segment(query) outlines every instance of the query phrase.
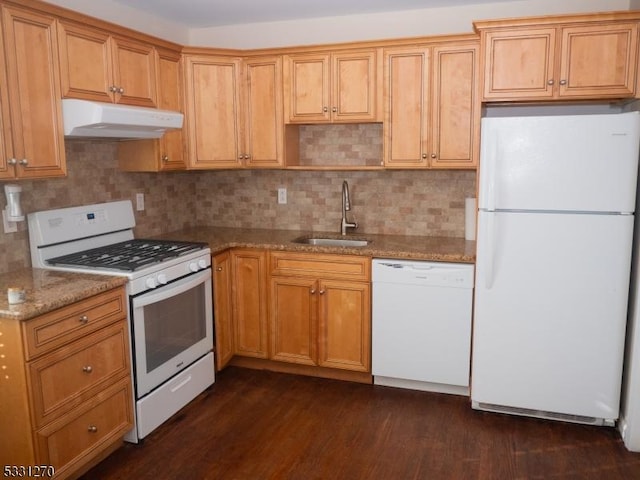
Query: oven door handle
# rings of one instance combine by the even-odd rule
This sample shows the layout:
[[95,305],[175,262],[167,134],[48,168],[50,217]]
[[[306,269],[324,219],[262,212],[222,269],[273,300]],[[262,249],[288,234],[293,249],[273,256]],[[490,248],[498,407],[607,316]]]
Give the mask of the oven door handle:
[[169,297],[183,293],[210,279],[211,279],[211,271],[208,267],[207,269],[183,278],[172,283],[144,293],[137,297],[133,297],[132,302],[133,308],[137,308],[146,306],[168,298]]

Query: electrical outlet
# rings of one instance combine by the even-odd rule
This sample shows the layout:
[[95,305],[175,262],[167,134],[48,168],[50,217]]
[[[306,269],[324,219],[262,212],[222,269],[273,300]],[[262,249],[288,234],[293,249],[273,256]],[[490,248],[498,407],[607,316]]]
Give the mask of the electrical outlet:
[[287,204],[287,189],[282,187],[278,189],[278,204]]
[[139,211],[144,211],[145,209],[144,194],[142,193],[137,193],[136,196],[136,210]]

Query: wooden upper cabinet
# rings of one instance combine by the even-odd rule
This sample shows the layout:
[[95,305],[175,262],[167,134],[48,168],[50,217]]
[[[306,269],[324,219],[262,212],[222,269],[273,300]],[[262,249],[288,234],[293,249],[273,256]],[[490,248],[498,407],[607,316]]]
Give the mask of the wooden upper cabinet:
[[244,166],[254,168],[282,167],[284,163],[284,138],[282,80],[282,61],[281,57],[246,58],[243,63],[244,132],[243,151]]
[[379,121],[378,117],[380,62],[380,49],[370,50],[337,52],[330,54],[305,54],[285,56],[284,86],[285,98],[285,119],[287,123],[306,123],[349,122],[354,123]]
[[151,107],[157,107],[155,50],[153,46],[129,39],[113,36],[106,32],[70,22],[59,21],[60,58],[62,91],[64,97]]
[[[183,83],[183,77],[182,60],[180,54],[176,52],[166,51],[158,49],[157,66],[157,77],[158,109],[184,112]],[[184,129],[166,132],[159,140],[159,170],[181,170],[186,168],[186,150]]]
[[387,168],[476,168],[478,155],[480,112],[481,103],[478,93],[478,58],[479,48],[477,43],[443,45],[421,48],[393,48],[385,51],[384,86],[385,90],[384,163]]
[[487,101],[499,101],[616,98],[632,97],[635,92],[635,87],[638,41],[637,24],[632,22],[594,22],[587,24],[542,25],[538,27],[531,25],[510,27],[501,23],[499,29],[484,25],[480,27],[484,69],[483,99]]
[[2,24],[6,70],[0,76],[0,103],[4,141],[0,141],[3,157],[0,161],[0,178],[44,178],[66,176],[66,167],[62,124],[61,95],[57,49],[56,24],[54,18],[17,7],[2,5]]
[[243,157],[242,144],[241,98],[240,94],[242,62],[240,58],[185,55],[186,127],[188,143],[189,168],[197,169],[218,168],[237,168],[242,166]]

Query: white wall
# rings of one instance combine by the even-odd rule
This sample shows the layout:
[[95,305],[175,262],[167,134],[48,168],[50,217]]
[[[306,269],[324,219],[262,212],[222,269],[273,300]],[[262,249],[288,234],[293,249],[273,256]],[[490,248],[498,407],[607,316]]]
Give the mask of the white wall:
[[257,23],[222,27],[191,29],[125,6],[110,0],[93,1],[79,0],[45,0],[55,4],[184,45],[247,49],[330,43],[338,42],[446,34],[469,33],[473,31],[472,22],[476,20],[537,15],[640,9],[640,0],[521,0],[509,2],[479,4],[469,6],[426,9],[289,21]]

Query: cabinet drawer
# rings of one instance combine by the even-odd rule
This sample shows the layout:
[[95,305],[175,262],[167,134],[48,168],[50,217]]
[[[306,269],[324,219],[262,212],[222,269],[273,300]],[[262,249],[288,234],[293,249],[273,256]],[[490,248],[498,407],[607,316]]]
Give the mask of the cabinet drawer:
[[93,400],[35,432],[36,450],[36,460],[38,464],[54,465],[56,472],[56,478],[63,478],[93,458],[98,456],[102,450],[108,448],[133,426],[132,407],[132,392],[128,377],[95,396]]
[[333,255],[281,252],[271,252],[270,270],[272,275],[298,276],[333,279],[346,279],[358,281],[370,281],[370,259],[367,257],[347,255]]
[[40,316],[23,324],[23,334],[27,361],[43,354],[94,331],[117,320],[126,318],[126,305],[124,288],[118,288],[89,298]]
[[29,375],[33,401],[34,421],[38,428],[55,417],[67,412],[93,397],[97,391],[118,379],[130,373],[129,350],[126,321],[123,320],[63,347],[50,354],[41,357],[29,364]]

